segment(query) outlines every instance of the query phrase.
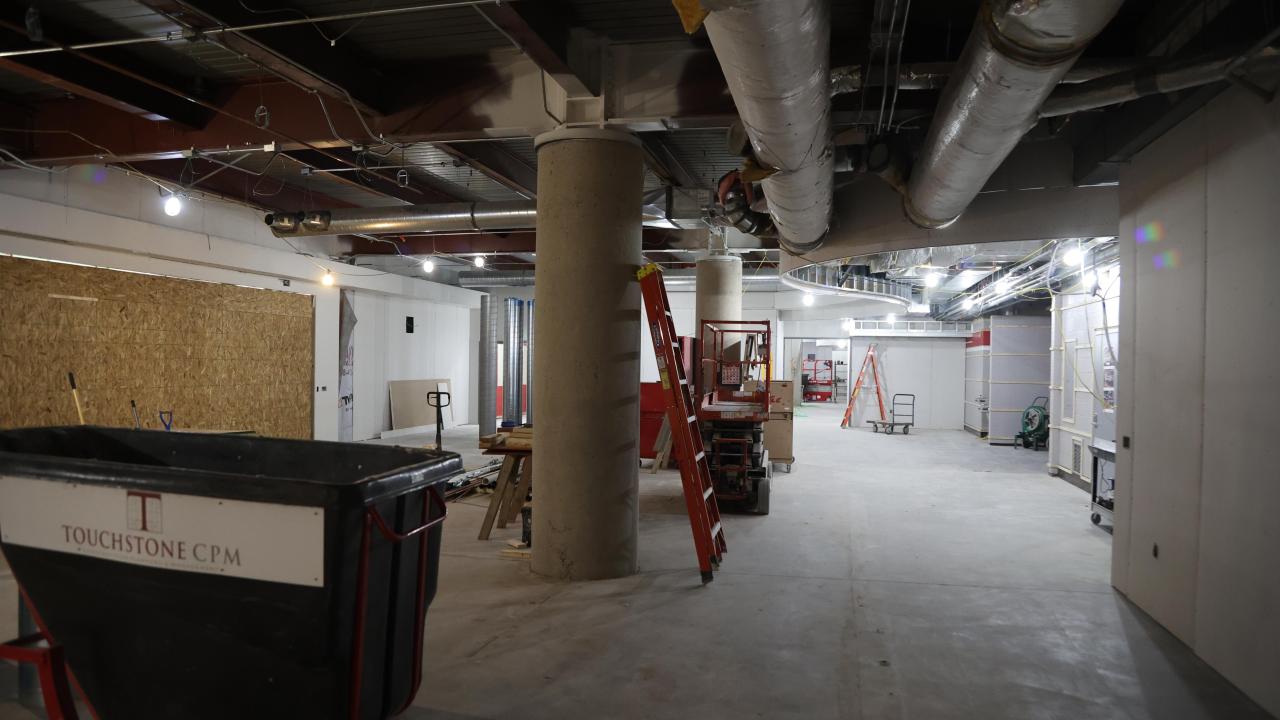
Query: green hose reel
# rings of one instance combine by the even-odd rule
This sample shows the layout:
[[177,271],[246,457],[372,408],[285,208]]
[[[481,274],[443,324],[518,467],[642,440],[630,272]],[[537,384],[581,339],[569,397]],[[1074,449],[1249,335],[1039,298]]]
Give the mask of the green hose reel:
[[1049,432],[1050,418],[1049,411],[1047,407],[1049,398],[1045,396],[1039,396],[1034,399],[1031,405],[1024,410],[1021,417],[1021,431],[1015,437],[1015,448],[1019,441],[1024,448],[1034,448],[1038,449],[1046,446]]

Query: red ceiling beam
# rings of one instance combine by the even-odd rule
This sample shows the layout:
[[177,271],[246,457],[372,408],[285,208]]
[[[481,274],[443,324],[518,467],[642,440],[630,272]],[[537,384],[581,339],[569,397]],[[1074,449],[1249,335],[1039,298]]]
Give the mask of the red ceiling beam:
[[[514,231],[507,233],[468,233],[425,235],[386,235],[383,239],[396,241],[399,249],[385,242],[354,237],[352,252],[358,254],[409,254],[413,255],[439,253],[446,254],[485,253],[535,253],[535,231]],[[646,253],[670,248],[680,237],[670,231],[656,228],[643,228],[643,246]],[[672,255],[675,260],[683,259],[678,255]]]
[[569,23],[553,15],[547,8],[556,5],[548,0],[542,2],[514,4],[506,3],[478,6],[477,10],[487,18],[493,26],[508,38],[532,61],[573,96],[599,95],[599,83],[574,69],[569,62]]
[[[36,106],[31,122],[33,127],[71,130],[110,150],[115,159],[126,161],[177,158],[190,149],[252,149],[275,143],[278,150],[348,148],[352,143],[376,145],[380,141],[369,137],[349,104],[328,101],[326,106],[334,124],[331,130],[316,96],[284,82],[232,88],[217,108],[217,114],[201,129],[184,129],[169,123],[159,123],[79,98],[43,102]],[[493,80],[457,87],[456,92],[407,111],[378,120],[367,119],[373,130],[409,141],[422,139],[445,126],[452,132],[486,131],[492,119],[468,112],[473,100],[494,89]],[[43,162],[92,162],[101,151],[66,134],[38,136],[32,144],[32,160]],[[255,112],[263,104],[271,114],[268,127],[255,125]]]

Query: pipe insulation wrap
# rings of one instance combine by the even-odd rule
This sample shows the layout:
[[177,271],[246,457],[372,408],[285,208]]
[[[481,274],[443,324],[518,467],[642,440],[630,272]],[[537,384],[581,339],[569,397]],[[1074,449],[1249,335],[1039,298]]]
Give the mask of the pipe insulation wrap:
[[492,296],[486,294],[481,297],[480,318],[480,343],[479,354],[478,403],[479,407],[478,418],[480,436],[491,435],[496,431],[497,408],[496,403],[498,327],[499,321],[497,304]]
[[528,229],[536,226],[536,201],[498,201],[479,203],[445,203],[391,207],[350,208],[310,211],[296,214],[273,213],[266,216],[266,221],[276,236],[296,237],[341,234],[475,231]]
[[794,254],[817,250],[827,234],[833,202],[834,167],[830,124],[829,9],[826,0],[703,0],[703,6],[710,11],[704,24],[758,162],[777,171],[762,182],[782,248]]
[[504,303],[504,360],[502,416],[504,426],[517,426],[521,424],[521,370],[520,366],[521,354],[520,347],[522,302],[515,298],[505,298]]
[[986,0],[960,59],[940,99],[936,115],[908,183],[905,211],[914,224],[927,228],[945,228],[959,217],[1023,136],[1038,120],[1038,110],[1090,41],[1112,18],[1123,0]]
[[525,312],[523,328],[525,336],[525,370],[527,379],[525,393],[525,423],[532,426],[534,420],[534,385],[533,381],[534,365],[535,331],[534,325],[535,311],[534,299],[525,302]]

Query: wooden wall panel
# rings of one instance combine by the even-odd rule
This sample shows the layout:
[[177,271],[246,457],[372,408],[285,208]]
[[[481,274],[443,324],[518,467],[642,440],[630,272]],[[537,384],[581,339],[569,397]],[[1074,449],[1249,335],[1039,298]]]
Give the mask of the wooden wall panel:
[[75,424],[77,420],[66,373],[75,372],[88,424],[132,427],[129,399],[137,401],[144,428],[161,428],[158,411],[173,409],[175,428],[251,430],[269,436],[311,438],[313,433],[314,305],[312,296],[49,262],[0,257],[0,427]]

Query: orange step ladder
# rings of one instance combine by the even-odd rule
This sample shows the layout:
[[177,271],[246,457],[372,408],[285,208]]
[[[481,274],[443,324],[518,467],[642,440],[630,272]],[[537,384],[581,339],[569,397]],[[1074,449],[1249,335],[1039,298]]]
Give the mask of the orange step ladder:
[[879,382],[876,355],[876,344],[872,342],[869,346],[856,382],[851,388],[849,399],[840,427],[844,429],[849,427],[859,390],[862,389],[866,370],[870,367],[879,407],[881,422],[887,422],[883,393]]
[[657,265],[647,264],[637,272],[650,329],[662,386],[668,393],[666,413],[681,474],[683,489],[703,583],[710,582],[726,548],[723,528],[689,382],[685,375],[678,339],[661,270]]

